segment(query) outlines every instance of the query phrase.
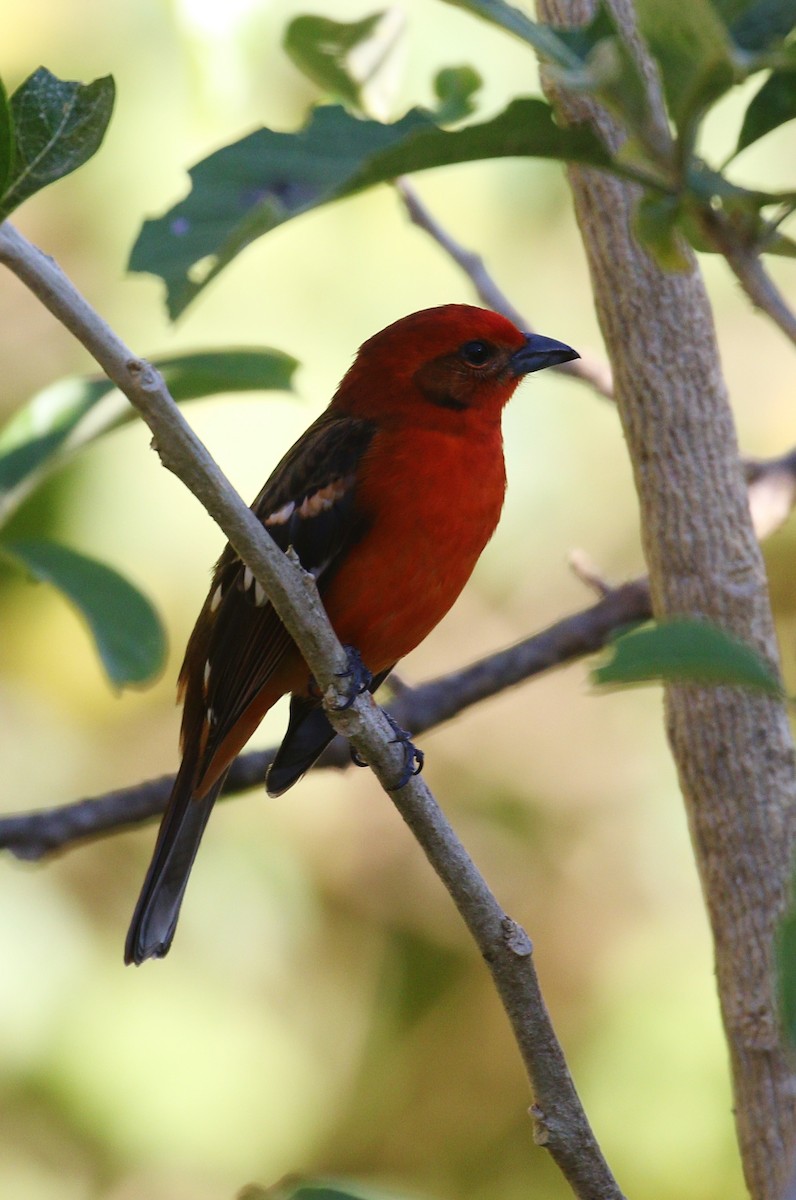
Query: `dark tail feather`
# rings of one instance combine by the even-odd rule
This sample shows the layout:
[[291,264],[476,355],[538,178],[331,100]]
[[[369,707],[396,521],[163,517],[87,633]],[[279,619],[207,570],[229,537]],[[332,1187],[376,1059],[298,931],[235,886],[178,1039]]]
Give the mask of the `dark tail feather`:
[[132,920],[125,945],[125,962],[139,964],[151,957],[163,957],[168,951],[174,935],[184,894],[192,866],[208,819],[224,781],[223,775],[200,800],[193,797],[194,772],[184,761],[177,776],[161,825],[155,849]]
[[289,724],[281,745],[266,774],[266,789],[270,797],[278,796],[292,786],[312,765],[335,736],[335,731],[329,723],[317,699],[294,695],[291,699]]
[[[306,696],[292,695],[288,727],[280,747],[266,774],[266,789],[269,796],[276,797],[288,790],[315,762],[335,736],[335,732],[320,706],[320,701]],[[372,677],[367,689],[373,693],[378,689],[393,669],[392,666]]]

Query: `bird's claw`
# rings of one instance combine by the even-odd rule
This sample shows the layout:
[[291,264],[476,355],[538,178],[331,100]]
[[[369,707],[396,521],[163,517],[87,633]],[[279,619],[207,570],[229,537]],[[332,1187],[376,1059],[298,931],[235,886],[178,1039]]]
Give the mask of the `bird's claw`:
[[[400,727],[389,713],[384,712],[396,736],[391,739],[391,744],[397,744],[402,746],[404,754],[404,762],[400,777],[388,790],[394,791],[400,790],[411,778],[417,775],[423,770],[425,754],[414,745],[408,732]],[[351,762],[356,766],[365,767],[369,765],[358,753],[355,748],[351,746],[350,751]]]
[[399,726],[390,713],[385,713],[396,736],[391,740],[391,744],[397,744],[402,747],[404,754],[404,765],[400,776],[397,782],[391,786],[390,790],[395,791],[399,790],[407,784],[411,778],[417,775],[423,770],[425,754],[414,745],[408,732]]
[[[364,663],[359,652],[354,646],[346,645],[344,649],[347,657],[347,670],[336,673],[336,677],[348,680],[346,697],[336,706],[339,711],[343,711],[351,707],[357,697],[368,691],[373,680],[373,676]],[[357,762],[356,765],[366,765]]]

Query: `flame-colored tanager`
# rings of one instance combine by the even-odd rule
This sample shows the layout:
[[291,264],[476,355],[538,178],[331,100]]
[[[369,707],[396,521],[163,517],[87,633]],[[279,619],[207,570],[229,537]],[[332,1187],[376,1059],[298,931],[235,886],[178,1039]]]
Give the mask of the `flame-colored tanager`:
[[[313,573],[333,628],[364,671],[365,686],[374,691],[399,659],[418,645],[454,604],[498,522],[506,486],[501,427],[501,411],[524,375],[579,357],[569,346],[539,335],[523,333],[504,317],[472,306],[450,304],[403,317],[364,343],[327,408],[279,463],[251,507],[282,550],[292,547],[305,569]],[[310,767],[334,735],[306,664],[251,571],[228,544],[217,563],[209,592],[189,641],[178,685],[184,705],[181,734],[182,759],[127,939],[125,961],[138,963],[165,954],[171,944],[184,891],[206,822],[229,767],[270,708],[285,694],[291,694],[289,727],[265,781],[271,796],[285,791]],[[409,766],[416,759],[410,743]]]

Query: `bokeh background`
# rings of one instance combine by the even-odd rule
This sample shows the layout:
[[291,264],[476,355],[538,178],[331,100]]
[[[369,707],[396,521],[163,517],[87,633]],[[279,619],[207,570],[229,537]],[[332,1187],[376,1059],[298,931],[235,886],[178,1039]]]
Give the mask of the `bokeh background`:
[[[312,777],[279,801],[255,792],[218,808],[201,851],[172,954],[137,971],[122,967],[123,937],[154,839],[154,827],[87,845],[39,866],[0,861],[0,1195],[22,1200],[227,1200],[250,1179],[266,1185],[291,1172],[362,1179],[391,1193],[442,1200],[508,1200],[569,1194],[542,1151],[532,1145],[525,1076],[484,970],[448,900],[391,806],[365,771]],[[546,997],[598,1137],[625,1191],[657,1200],[741,1197],[726,1064],[713,981],[711,948],[674,773],[665,748],[658,689],[596,695],[581,663],[491,701],[424,739],[427,778],[506,908],[531,931]],[[238,396],[191,405],[190,419],[245,497],[252,497],[279,456],[324,404],[362,339],[403,313],[440,302],[472,300],[468,282],[407,219],[387,186],[298,220],[251,247],[173,328],[166,320],[158,281],[124,272],[141,219],[161,212],[185,192],[189,164],[261,123],[295,129],[316,96],[280,50],[285,21],[305,10],[354,20],[372,7],[350,0],[322,6],[277,0],[4,0],[0,70],[10,90],[41,63],[63,78],[116,77],[118,106],[103,150],[86,168],[25,204],[16,220],[66,271],[127,342],[143,355],[230,344],[276,345],[302,360],[295,394]],[[178,715],[173,703],[175,674],[222,538],[194,501],[160,467],[143,426],[131,426],[87,450],[19,515],[127,572],[160,606],[173,648],[161,681],[144,692],[111,693],[78,618],[56,594],[4,572],[0,578],[0,791],[5,812],[61,804],[175,769]],[[416,682],[513,641],[590,601],[565,562],[572,547],[584,547],[611,580],[641,572],[635,495],[613,406],[549,371],[525,384],[505,415],[509,492],[503,523],[455,611],[400,670]],[[510,161],[433,171],[417,179],[418,190],[456,237],[480,251],[513,301],[540,330],[590,352],[603,353],[563,174],[556,165]],[[752,312],[722,263],[704,262],[744,452],[779,454],[794,442],[792,353],[779,333]],[[407,2],[406,52],[394,110],[431,100],[431,77],[440,66],[471,62],[484,74],[483,113],[538,87],[533,57],[518,43],[442,3]],[[85,354],[12,277],[0,274],[0,411],[5,416],[54,379],[93,369]],[[766,547],[787,673],[794,687],[794,533],[784,528]],[[739,160],[737,177],[754,184],[793,186],[794,132],[786,127]],[[740,102],[736,96],[710,122],[707,148],[716,161],[730,148]],[[286,716],[271,713],[256,742],[275,741]],[[796,268],[786,263],[776,275],[794,298]]]

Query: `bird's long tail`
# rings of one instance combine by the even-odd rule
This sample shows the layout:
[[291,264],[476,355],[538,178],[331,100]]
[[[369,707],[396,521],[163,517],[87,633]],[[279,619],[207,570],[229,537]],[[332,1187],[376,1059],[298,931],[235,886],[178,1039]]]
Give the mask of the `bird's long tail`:
[[139,964],[151,957],[163,957],[168,951],[174,935],[185,890],[207,821],[223,784],[226,771],[200,799],[194,796],[195,768],[185,759],[178,772],[161,825],[153,857],[145,878],[128,933],[125,948],[125,962]]

